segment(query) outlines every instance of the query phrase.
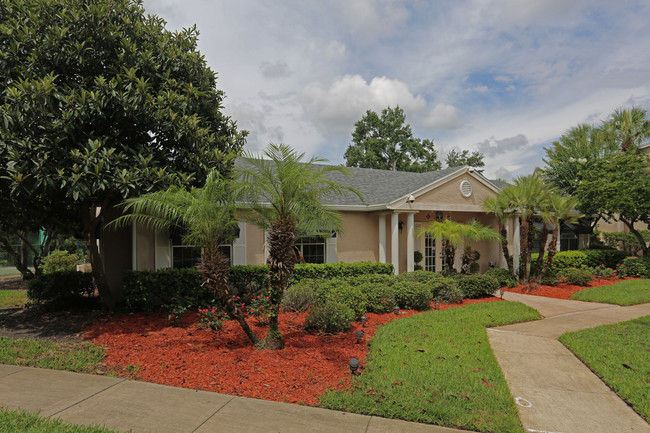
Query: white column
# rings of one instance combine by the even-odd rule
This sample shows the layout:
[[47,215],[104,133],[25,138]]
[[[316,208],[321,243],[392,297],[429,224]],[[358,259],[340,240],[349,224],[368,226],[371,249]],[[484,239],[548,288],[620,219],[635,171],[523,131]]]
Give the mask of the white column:
[[379,256],[378,258],[380,263],[386,263],[386,214],[379,214]]
[[414,271],[414,214],[410,212],[407,216],[407,272],[411,272]]
[[521,244],[520,245],[521,240],[520,229],[519,218],[520,217],[516,216],[512,218],[512,223],[514,224],[513,245],[513,270],[516,276],[518,275],[520,262]]
[[395,274],[399,274],[399,241],[398,220],[399,214],[395,213],[391,213],[391,261],[394,267]]

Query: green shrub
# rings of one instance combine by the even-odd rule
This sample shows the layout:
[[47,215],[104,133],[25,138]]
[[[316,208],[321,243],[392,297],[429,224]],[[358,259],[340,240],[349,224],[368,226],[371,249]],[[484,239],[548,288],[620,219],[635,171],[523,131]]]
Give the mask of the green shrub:
[[601,248],[599,249],[589,249],[581,251],[585,254],[585,265],[591,267],[603,266],[607,268],[614,268],[625,259],[626,255],[624,252],[611,248]]
[[646,258],[635,258],[631,257],[623,260],[622,265],[619,269],[619,275],[631,277],[650,278],[650,259]]
[[558,282],[558,277],[557,273],[553,270],[549,269],[548,271],[541,276],[540,283],[544,285],[552,286],[556,286]]
[[318,280],[305,280],[288,288],[283,297],[282,302],[282,308],[286,311],[304,312],[314,305],[316,305],[319,300],[318,291],[314,286]]
[[401,274],[397,277],[403,281],[411,281],[421,283],[428,287],[430,289],[432,298],[439,298],[443,292],[447,294],[456,286],[454,279],[446,277],[439,273],[423,271],[415,271]]
[[333,301],[329,301],[324,304],[316,306],[310,309],[305,320],[305,328],[309,331],[318,331],[330,333],[336,333],[348,331],[352,322],[356,319],[355,313],[351,308],[344,304]]
[[433,298],[431,291],[425,284],[412,281],[410,282],[401,281],[392,286],[393,295],[398,306],[405,309],[425,310],[429,308],[429,304]]
[[357,285],[365,297],[364,303],[365,301],[366,312],[379,313],[384,313],[391,312],[396,304],[396,301],[394,295],[393,286],[389,286],[376,283],[366,283]]
[[368,311],[368,307],[367,298],[364,293],[358,285],[353,285],[349,284],[340,278],[339,283],[328,291],[325,297],[325,302],[330,303],[332,302],[342,304],[347,306],[355,312],[355,319],[361,316]]
[[480,264],[477,262],[472,262],[469,269],[470,273],[475,274],[479,272],[480,268]]
[[423,255],[421,251],[417,250],[415,251],[414,252],[414,263],[416,264],[420,263],[423,259]]
[[231,266],[229,276],[229,283],[234,289],[234,294],[248,302],[268,289],[269,283],[269,268],[265,265],[238,265],[236,266]]
[[487,270],[484,275],[490,276],[496,279],[500,287],[515,287],[517,284],[517,280],[513,274],[507,269],[494,267]]
[[77,254],[71,253],[65,250],[58,250],[50,253],[50,255],[42,259],[42,270],[43,274],[49,274],[57,272],[72,271],[76,271],[76,267],[79,262],[79,258]]
[[593,275],[589,270],[582,268],[570,268],[562,271],[557,274],[563,282],[567,284],[582,286],[587,286],[593,279]]
[[465,298],[479,298],[493,295],[500,287],[499,283],[496,278],[488,275],[473,275],[459,275],[455,276],[457,285],[459,291],[464,294]]
[[295,266],[294,272],[291,278],[291,284],[294,284],[306,278],[315,279],[348,277],[369,274],[385,274],[389,275],[395,273],[392,264],[369,262],[357,262],[354,263],[318,264],[299,264]]
[[123,276],[124,304],[128,311],[157,311],[164,308],[171,312],[173,305],[182,303],[185,309],[193,309],[213,304],[213,295],[210,289],[202,285],[202,279],[196,269],[192,268],[177,269],[170,268],[151,271],[126,271]]
[[31,300],[56,305],[74,304],[84,298],[94,296],[95,288],[92,277],[92,274],[74,271],[61,271],[42,275],[29,281],[28,286],[28,296]]

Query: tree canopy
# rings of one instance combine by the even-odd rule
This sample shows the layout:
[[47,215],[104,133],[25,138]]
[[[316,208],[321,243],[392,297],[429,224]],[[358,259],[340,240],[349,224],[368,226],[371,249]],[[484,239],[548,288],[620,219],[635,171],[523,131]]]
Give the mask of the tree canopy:
[[441,165],[437,158],[437,153],[432,140],[426,139],[422,140],[413,136],[410,124],[406,123],[406,117],[404,111],[398,105],[394,108],[388,107],[382,110],[381,115],[369,109],[361,120],[357,121],[352,136],[352,142],[344,154],[347,167],[355,167],[418,172],[432,171],[440,169]]
[[468,166],[474,168],[477,172],[482,173],[485,165],[483,160],[484,156],[481,152],[475,151],[470,154],[469,150],[464,150],[460,152],[454,149],[452,149],[447,155],[446,159],[446,163],[448,167],[457,167]]
[[237,131],[235,123],[221,113],[224,93],[216,88],[216,74],[206,66],[204,58],[197,50],[197,29],[193,28],[173,33],[166,30],[162,18],[145,14],[140,2],[133,0],[103,0],[88,2],[77,0],[8,0],[0,3],[0,82],[4,90],[0,104],[0,181],[13,200],[22,200],[42,207],[43,201],[33,199],[39,196],[70,207],[75,212],[80,232],[84,234],[102,299],[107,303],[111,302],[96,244],[97,230],[104,222],[106,210],[126,198],[175,185],[187,188],[202,184],[210,171],[228,172],[230,158],[241,150],[245,134]]

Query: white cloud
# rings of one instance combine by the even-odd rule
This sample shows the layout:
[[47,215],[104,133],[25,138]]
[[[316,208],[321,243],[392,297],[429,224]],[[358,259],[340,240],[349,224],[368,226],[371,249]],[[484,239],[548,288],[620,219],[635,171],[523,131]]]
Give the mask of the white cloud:
[[472,87],[470,90],[477,93],[485,93],[489,92],[489,88],[487,86],[483,85],[479,85],[479,86]]
[[430,130],[449,129],[457,128],[461,123],[461,119],[458,113],[458,109],[454,105],[441,104],[437,104],[428,114],[421,124],[426,129]]
[[286,62],[278,60],[279,61],[271,62],[265,61],[260,64],[260,71],[262,75],[266,78],[272,79],[288,77],[292,74]]
[[427,103],[421,95],[413,95],[406,84],[398,80],[394,80],[384,77],[375,77],[368,83],[360,75],[346,75],[329,84],[317,82],[306,85],[303,90],[301,100],[305,111],[315,123],[325,129],[330,129],[340,133],[352,131],[354,122],[360,119],[367,110],[380,111],[389,106],[394,107],[398,105],[405,110],[407,116],[412,112],[420,112],[425,110]]

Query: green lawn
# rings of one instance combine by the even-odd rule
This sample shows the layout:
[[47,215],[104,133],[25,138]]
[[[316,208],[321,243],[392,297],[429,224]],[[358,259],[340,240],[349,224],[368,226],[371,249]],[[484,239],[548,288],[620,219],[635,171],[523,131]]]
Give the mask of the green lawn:
[[568,333],[561,336],[559,340],[572,351],[593,371],[636,411],[650,423],[650,315],[635,320]]
[[6,290],[0,290],[0,309],[7,308],[19,307],[24,305],[28,300],[27,293],[22,291]]
[[99,363],[104,357],[104,349],[89,343],[56,343],[44,340],[26,339],[13,339],[5,337],[0,337],[0,364],[6,364],[37,367],[82,372],[88,372],[93,371],[93,366]]
[[538,311],[519,303],[507,302],[494,302],[425,313],[394,321],[380,328],[372,340],[365,369],[355,382],[353,389],[327,393],[320,399],[324,407],[346,411],[488,432],[523,432],[515,404],[487,338],[486,327],[539,319]]
[[650,302],[650,280],[646,279],[641,279],[637,280],[627,280],[612,285],[596,287],[577,292],[570,297],[575,300],[606,303],[620,305],[624,306]]
[[58,419],[51,420],[43,418],[37,415],[27,413],[23,411],[0,410],[0,433],[96,433],[117,433],[115,431],[97,427],[87,427],[64,423]]

